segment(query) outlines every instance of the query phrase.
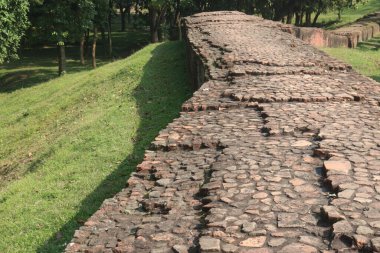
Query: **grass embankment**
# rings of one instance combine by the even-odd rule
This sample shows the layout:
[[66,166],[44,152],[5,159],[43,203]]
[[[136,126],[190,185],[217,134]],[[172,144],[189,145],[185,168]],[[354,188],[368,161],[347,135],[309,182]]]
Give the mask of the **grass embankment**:
[[[10,93],[17,90],[35,86],[58,77],[56,56],[57,50],[52,45],[43,47],[39,46],[22,50],[19,60],[6,64],[0,65],[0,93]],[[101,66],[111,62],[115,59],[122,59],[148,44],[148,35],[147,28],[143,26],[135,29],[132,25],[128,25],[126,31],[120,33],[120,19],[117,18],[113,20],[113,30],[112,36],[113,44],[113,59],[107,56],[106,41],[99,39],[97,50],[97,65]],[[0,160],[0,189],[4,186],[6,182],[16,179],[26,171],[30,165],[30,157],[33,153],[33,149],[26,155],[23,150],[17,149],[12,150],[9,148],[5,149],[0,147],[0,157],[6,157]],[[91,62],[88,58],[84,66],[79,61],[79,45],[68,45],[66,50],[67,60],[67,74],[75,73],[92,70]],[[22,115],[29,115],[28,108],[24,108]],[[90,57],[90,51],[86,57]],[[26,134],[23,131],[19,134]],[[8,150],[6,154],[4,150]]]
[[142,158],[145,149],[161,129],[177,116],[182,102],[190,95],[185,72],[185,54],[183,44],[179,42],[167,42],[167,43],[150,45],[126,59],[107,64],[94,70],[70,74],[29,88],[0,93],[0,159],[2,166],[8,166],[9,172],[16,175],[20,178],[9,183],[0,192],[0,252],[60,252],[72,236],[74,231],[92,214],[97,210],[103,200],[112,196],[123,188],[130,173]]
[[364,16],[368,14],[380,11],[380,0],[369,0],[365,2],[358,5],[356,9],[352,9],[348,8],[344,9],[342,13],[341,20],[338,19],[337,11],[330,11],[326,13],[320,15],[318,22],[323,28],[328,29],[335,29],[344,25],[351,23]]
[[380,82],[380,37],[376,37],[366,42],[360,43],[357,48],[353,49],[343,48],[323,48],[324,51],[332,56],[350,64],[359,72],[364,75],[368,76]]

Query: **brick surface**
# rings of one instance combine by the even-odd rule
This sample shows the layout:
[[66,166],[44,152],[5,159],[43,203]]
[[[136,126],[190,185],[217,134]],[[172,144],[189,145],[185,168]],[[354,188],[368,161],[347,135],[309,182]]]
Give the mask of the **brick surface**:
[[189,65],[194,86],[198,88],[191,99],[183,104],[181,116],[168,125],[154,140],[143,161],[128,181],[128,186],[113,198],[106,200],[98,211],[76,232],[71,242],[67,245],[66,252],[180,252],[375,252],[379,251],[380,225],[380,89],[376,82],[353,71],[350,66],[332,58],[285,32],[281,24],[236,12],[213,12],[194,15],[184,20]]

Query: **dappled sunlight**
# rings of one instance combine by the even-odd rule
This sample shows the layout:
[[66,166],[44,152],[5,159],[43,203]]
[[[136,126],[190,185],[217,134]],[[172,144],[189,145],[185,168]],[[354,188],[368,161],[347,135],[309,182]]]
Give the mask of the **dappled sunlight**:
[[[58,78],[58,74],[57,47],[50,45],[33,48],[26,48],[22,50],[20,59],[10,63],[0,65],[0,93],[7,93],[41,84],[52,79]],[[112,36],[113,38],[113,50],[115,55],[112,60],[106,53],[106,42],[100,39],[98,43],[97,62],[97,66],[99,67],[111,62],[116,59],[121,59],[129,56],[136,51],[144,46],[148,44],[148,32],[144,29],[140,28],[136,29],[132,27],[128,26],[125,32],[114,32]],[[87,52],[85,66],[79,62],[79,46],[70,44],[66,46],[66,58],[67,74],[71,74],[79,72],[87,71],[92,69],[90,52]]]

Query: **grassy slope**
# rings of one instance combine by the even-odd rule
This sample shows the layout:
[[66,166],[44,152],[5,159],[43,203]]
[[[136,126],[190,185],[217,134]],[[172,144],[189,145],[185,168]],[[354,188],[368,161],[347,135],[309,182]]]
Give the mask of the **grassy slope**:
[[0,159],[5,160],[15,152],[25,155],[19,160],[29,166],[22,167],[23,177],[11,183],[0,191],[0,252],[60,252],[71,237],[74,230],[96,210],[104,199],[112,196],[123,187],[129,174],[142,158],[144,150],[157,133],[161,129],[177,115],[181,104],[189,95],[186,81],[183,45],[179,41],[148,46],[127,59],[111,63],[92,71],[70,74],[30,88],[17,90],[11,93],[0,93],[0,103],[7,106],[0,107]]
[[[359,72],[380,82],[380,38],[374,38],[370,41],[359,44],[358,48],[354,49],[340,48],[323,48],[323,50],[334,57],[342,60],[350,64]],[[366,15],[380,10],[380,0],[368,0],[367,4],[360,4],[357,9],[348,9],[343,11],[342,17],[342,21],[337,21],[337,15],[334,11],[320,15],[319,22],[325,23],[324,28],[329,29],[334,29],[352,22]]]
[[[20,60],[5,64],[0,66],[0,93],[10,93],[19,89],[31,87],[38,85],[52,79],[57,78],[57,72],[56,49],[51,47],[39,47],[24,49],[21,53]],[[45,145],[34,145],[30,148],[19,149],[19,146],[13,144],[15,140],[11,138],[5,138],[0,130],[0,145],[7,146],[0,149],[0,157],[4,157],[0,161],[0,190],[5,184],[5,183],[21,176],[26,172],[32,169],[34,165],[31,163],[33,154],[41,149]],[[124,58],[148,43],[148,32],[146,27],[135,27],[128,25],[125,32],[120,32],[120,19],[116,16],[113,20],[113,31],[112,35],[114,56],[118,58]],[[81,65],[78,58],[79,46],[71,45],[66,48],[67,62],[67,73],[76,73],[84,71],[88,71],[92,69],[90,59],[88,59],[85,65]],[[98,43],[97,52],[97,62],[99,67],[112,61],[111,57],[107,56],[104,41],[100,38]],[[33,133],[34,129],[29,126],[25,126],[25,131],[17,131],[16,135],[29,135]],[[23,138],[23,143],[25,147],[37,141],[36,138]],[[29,114],[29,108],[25,108],[17,114],[20,119]],[[51,138],[51,134],[43,138],[39,138],[39,142],[47,141]],[[19,138],[20,136],[13,136]]]
[[335,11],[329,11],[328,13],[322,14],[320,16],[318,20],[318,23],[322,23],[322,25],[325,23],[324,28],[330,29],[334,29],[336,28],[355,21],[360,18],[368,14],[373,13],[377,11],[380,11],[380,1],[378,0],[368,0],[368,2],[364,4],[360,4],[356,9],[347,9],[343,11],[341,21],[337,21],[337,12]]
[[359,72],[376,80],[380,83],[380,50],[379,52],[380,44],[380,36],[367,42],[359,44],[358,48],[354,49],[340,48],[323,48],[323,50],[334,57],[342,60],[350,64]]

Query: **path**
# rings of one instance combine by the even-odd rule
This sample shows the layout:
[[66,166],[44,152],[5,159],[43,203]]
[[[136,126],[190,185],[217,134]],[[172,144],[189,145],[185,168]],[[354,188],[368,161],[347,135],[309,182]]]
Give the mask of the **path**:
[[380,248],[380,87],[375,81],[355,73],[351,67],[332,58],[283,31],[281,24],[236,12],[199,13],[185,20],[189,61],[194,85],[199,87],[192,98],[184,104],[181,116],[162,130],[136,171],[128,181],[128,186],[113,198],[105,201],[102,206],[77,232],[65,252],[127,252],[148,253],[223,252],[228,253],[311,252],[378,252]]

